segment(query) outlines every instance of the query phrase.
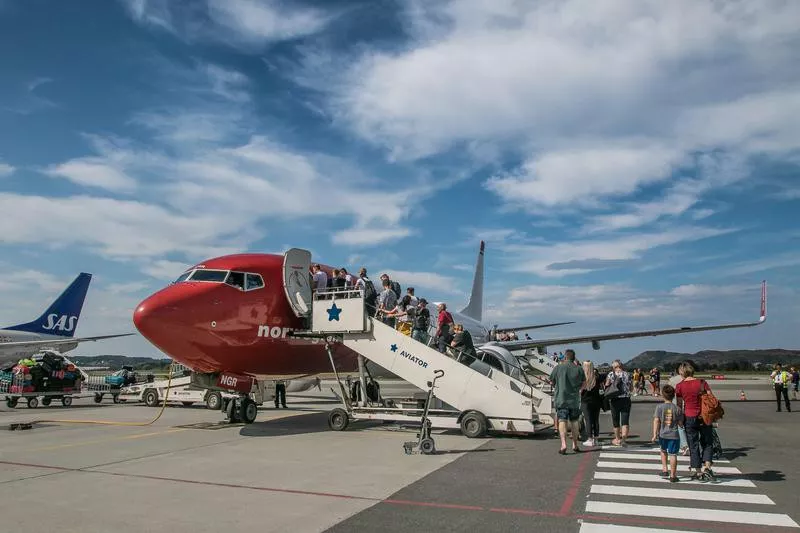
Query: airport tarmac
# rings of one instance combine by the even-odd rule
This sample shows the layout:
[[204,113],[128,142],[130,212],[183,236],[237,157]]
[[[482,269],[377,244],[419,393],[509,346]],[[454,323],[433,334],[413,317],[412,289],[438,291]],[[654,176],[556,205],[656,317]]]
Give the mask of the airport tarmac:
[[[633,409],[631,446],[560,456],[552,430],[527,438],[467,439],[458,434],[436,434],[438,455],[404,455],[401,443],[414,438],[414,432],[383,425],[354,425],[346,432],[331,432],[326,425],[326,412],[336,405],[325,383],[322,392],[310,391],[289,397],[289,409],[275,409],[268,403],[260,409],[258,421],[250,426],[218,424],[221,414],[201,408],[169,407],[154,425],[140,427],[44,423],[28,431],[0,431],[0,513],[4,530],[25,533],[52,529],[61,532],[135,532],[163,530],[200,532],[226,530],[342,532],[379,528],[386,531],[505,531],[516,527],[524,530],[634,533],[659,530],[760,532],[797,529],[800,516],[796,491],[800,460],[793,447],[799,435],[797,413],[775,413],[774,395],[761,380],[744,388],[754,400],[762,394],[773,401],[736,400],[741,383],[730,381],[716,388],[727,411],[719,430],[728,462],[717,464],[720,484],[666,483],[658,478],[658,463],[648,441],[654,398],[637,398]],[[40,419],[93,419],[131,422],[151,420],[159,409],[78,400],[72,408],[0,409],[0,429],[12,422]],[[386,384],[383,391],[404,389],[400,384]],[[609,417],[601,416],[601,430],[607,432]]]

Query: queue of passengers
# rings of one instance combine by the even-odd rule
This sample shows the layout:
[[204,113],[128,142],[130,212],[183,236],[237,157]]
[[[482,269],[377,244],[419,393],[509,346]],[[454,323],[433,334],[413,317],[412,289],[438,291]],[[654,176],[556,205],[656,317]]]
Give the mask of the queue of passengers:
[[[313,264],[311,274],[314,291],[324,289],[358,289],[363,292],[366,312],[386,324],[424,344],[431,345],[442,353],[455,357],[460,357],[465,364],[470,364],[477,356],[471,334],[460,324],[456,324],[445,303],[437,304],[436,329],[432,339],[429,333],[431,326],[431,315],[426,298],[417,298],[414,287],[408,287],[405,294],[401,296],[402,286],[385,273],[380,276],[380,287],[376,288],[364,267],[360,268],[357,279],[352,277],[345,268],[333,268],[329,277],[319,264]],[[504,340],[517,340],[517,335],[511,331],[511,335],[501,332]]]

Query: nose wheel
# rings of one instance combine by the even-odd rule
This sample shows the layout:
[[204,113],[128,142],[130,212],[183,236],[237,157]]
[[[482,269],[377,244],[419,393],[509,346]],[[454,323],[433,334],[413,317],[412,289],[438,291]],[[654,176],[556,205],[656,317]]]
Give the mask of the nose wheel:
[[256,403],[250,397],[241,397],[239,398],[227,400],[224,406],[226,417],[229,423],[238,423],[251,424],[256,420],[258,411]]

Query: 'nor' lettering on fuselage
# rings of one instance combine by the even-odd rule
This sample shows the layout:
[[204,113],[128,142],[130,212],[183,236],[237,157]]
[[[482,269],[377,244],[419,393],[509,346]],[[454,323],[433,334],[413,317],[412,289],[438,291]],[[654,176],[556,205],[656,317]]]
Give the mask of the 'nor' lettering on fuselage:
[[264,325],[259,325],[258,330],[257,337],[274,338],[285,338],[288,332],[293,330],[293,328],[276,326]]
[[417,364],[423,368],[427,368],[429,364],[425,361],[402,349],[400,355],[405,358],[412,362]]

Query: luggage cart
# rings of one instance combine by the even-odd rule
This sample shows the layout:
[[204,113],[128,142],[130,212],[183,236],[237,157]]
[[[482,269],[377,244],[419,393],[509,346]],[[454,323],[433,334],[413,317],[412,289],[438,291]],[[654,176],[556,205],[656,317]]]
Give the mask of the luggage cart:
[[[16,408],[21,401],[25,402],[28,408],[36,408],[40,405],[49,407],[53,401],[60,401],[63,407],[71,407],[74,398],[94,396],[96,403],[99,394],[101,402],[105,394],[115,394],[112,386],[104,383],[87,384],[82,380],[78,380],[75,387],[61,390],[44,390],[24,391],[26,381],[15,375],[12,381],[0,381],[0,395],[5,397],[6,406],[11,409]],[[99,376],[100,381],[105,377]],[[119,402],[115,398],[115,403]]]

